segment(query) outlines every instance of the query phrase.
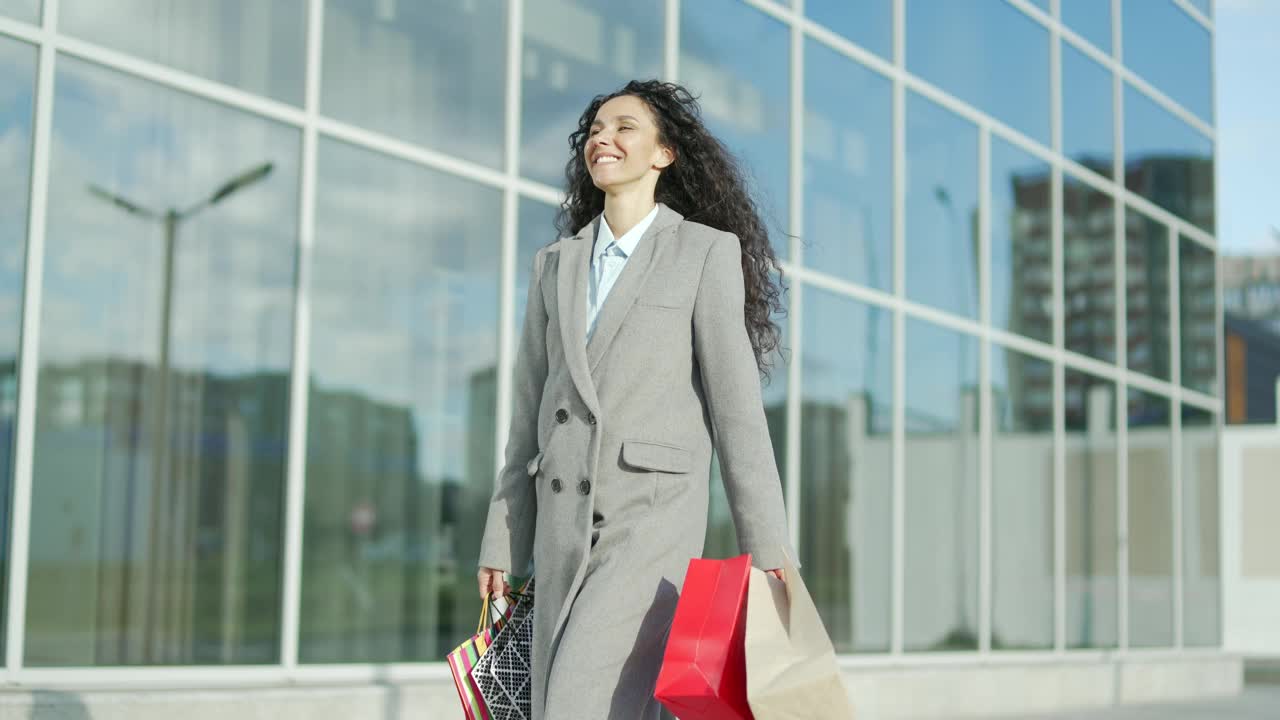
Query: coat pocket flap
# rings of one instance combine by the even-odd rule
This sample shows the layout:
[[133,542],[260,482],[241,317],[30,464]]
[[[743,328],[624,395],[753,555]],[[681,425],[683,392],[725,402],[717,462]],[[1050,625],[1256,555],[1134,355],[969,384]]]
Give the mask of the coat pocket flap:
[[540,452],[528,462],[526,466],[527,473],[531,477],[536,475],[539,470],[541,462],[544,456],[544,452]]
[[678,447],[648,442],[629,440],[622,443],[622,459],[626,464],[640,468],[664,472],[679,473],[689,472],[691,465],[691,455],[689,451]]

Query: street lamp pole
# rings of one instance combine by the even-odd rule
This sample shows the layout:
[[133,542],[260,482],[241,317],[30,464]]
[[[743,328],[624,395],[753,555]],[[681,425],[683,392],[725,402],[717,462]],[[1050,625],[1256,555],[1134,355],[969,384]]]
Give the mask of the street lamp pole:
[[[150,545],[158,553],[168,554],[173,551],[170,543],[162,542],[163,527],[174,521],[167,506],[171,499],[169,483],[170,449],[168,418],[173,288],[176,254],[177,233],[180,223],[204,209],[217,204],[237,191],[261,180],[271,173],[274,163],[265,162],[245,171],[225,182],[206,198],[185,209],[169,208],[162,213],[147,208],[98,186],[90,185],[88,189],[90,193],[107,201],[133,215],[162,222],[163,231],[163,270],[157,368],[156,408],[152,430],[152,487],[153,509],[158,503],[160,512],[154,513],[151,524]],[[148,638],[144,652],[155,653],[157,648],[153,640],[157,622],[163,623],[164,617],[146,627]],[[135,478],[129,477],[126,506],[133,508],[135,496]],[[123,607],[127,607],[131,583],[123,583]],[[156,566],[163,563],[153,555],[149,574],[155,578]],[[133,534],[129,531],[126,535],[126,556]],[[162,661],[167,658],[151,657],[145,659]]]

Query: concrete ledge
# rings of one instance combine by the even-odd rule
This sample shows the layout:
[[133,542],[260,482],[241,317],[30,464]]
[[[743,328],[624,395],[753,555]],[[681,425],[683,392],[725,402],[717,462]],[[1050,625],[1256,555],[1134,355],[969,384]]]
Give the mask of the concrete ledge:
[[[846,683],[860,720],[1015,716],[1101,708],[1117,705],[1210,698],[1238,694],[1242,688],[1243,663],[1240,657],[1225,654],[1197,652],[1118,656],[1106,655],[962,656],[849,659],[843,662]],[[239,720],[462,720],[452,683],[444,678],[435,680],[213,689],[157,689],[77,690],[73,688],[8,690],[0,693],[0,720],[222,720],[230,717]]]

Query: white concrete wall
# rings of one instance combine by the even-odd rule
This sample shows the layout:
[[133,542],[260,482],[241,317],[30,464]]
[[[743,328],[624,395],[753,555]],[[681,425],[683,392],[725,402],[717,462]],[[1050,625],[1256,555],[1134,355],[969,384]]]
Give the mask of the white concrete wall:
[[1228,427],[1223,434],[1222,468],[1224,648],[1244,654],[1280,657],[1280,425],[1273,427]]

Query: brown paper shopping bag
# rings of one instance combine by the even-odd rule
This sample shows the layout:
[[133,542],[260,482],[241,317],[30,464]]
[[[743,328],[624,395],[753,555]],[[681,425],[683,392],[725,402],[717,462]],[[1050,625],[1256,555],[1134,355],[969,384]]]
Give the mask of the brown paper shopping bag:
[[800,575],[789,559],[784,565],[786,584],[753,567],[749,581],[746,618],[745,649],[748,702],[756,720],[808,720],[814,718],[850,720],[854,713],[842,683],[832,644]]

